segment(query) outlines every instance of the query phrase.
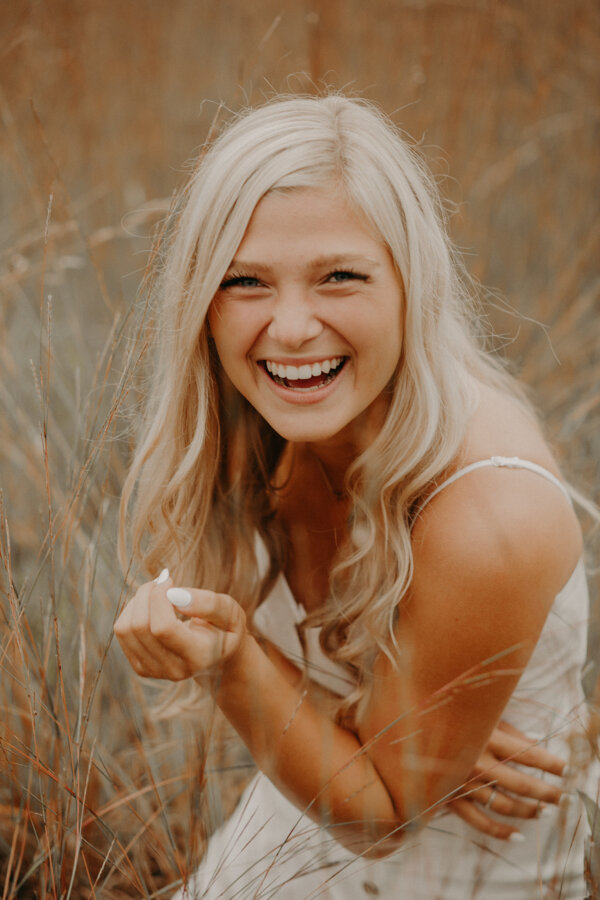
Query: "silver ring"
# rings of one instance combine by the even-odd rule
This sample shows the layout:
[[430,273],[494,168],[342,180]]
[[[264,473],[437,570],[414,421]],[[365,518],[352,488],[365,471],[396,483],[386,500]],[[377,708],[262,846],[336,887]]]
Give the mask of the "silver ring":
[[494,801],[495,797],[497,793],[497,788],[493,787],[491,791],[490,795],[484,806],[486,809],[491,807]]

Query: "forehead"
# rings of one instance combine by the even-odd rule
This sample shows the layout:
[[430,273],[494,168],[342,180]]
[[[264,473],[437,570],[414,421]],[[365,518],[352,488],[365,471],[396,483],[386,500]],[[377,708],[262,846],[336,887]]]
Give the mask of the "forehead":
[[248,255],[251,259],[258,252],[269,255],[274,253],[291,252],[299,254],[306,250],[327,257],[339,254],[362,254],[386,251],[384,243],[363,212],[350,203],[341,186],[333,184],[320,187],[295,188],[283,191],[275,190],[265,195],[256,206],[243,238],[235,254],[236,259],[242,260]]

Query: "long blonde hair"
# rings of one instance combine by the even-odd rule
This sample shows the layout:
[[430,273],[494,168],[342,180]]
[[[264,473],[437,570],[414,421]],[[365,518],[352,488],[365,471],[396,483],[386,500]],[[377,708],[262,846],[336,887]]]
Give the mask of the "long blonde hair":
[[[167,563],[178,582],[230,593],[251,614],[264,598],[283,561],[276,530],[272,525],[271,481],[285,443],[226,380],[207,330],[207,310],[238,247],[257,203],[271,190],[321,186],[335,179],[344,187],[349,201],[364,213],[389,249],[404,288],[403,352],[394,381],[387,419],[373,444],[354,463],[347,482],[352,499],[352,538],[341,551],[331,574],[331,597],[310,623],[321,625],[323,649],[353,672],[358,686],[346,703],[352,707],[368,695],[371,665],[376,652],[396,653],[393,630],[396,610],[410,584],[412,572],[410,533],[414,512],[424,491],[456,458],[473,405],[473,385],[476,378],[514,392],[511,379],[482,349],[469,289],[445,231],[443,210],[434,184],[421,161],[390,121],[368,102],[332,94],[321,98],[287,97],[241,115],[205,150],[168,223],[159,255],[164,261],[153,283],[150,335],[155,347],[142,439],[124,487],[121,512],[121,553],[126,560],[125,533],[130,531],[133,556],[152,574]],[[265,544],[270,562],[266,572],[260,569],[256,551],[257,535]]]

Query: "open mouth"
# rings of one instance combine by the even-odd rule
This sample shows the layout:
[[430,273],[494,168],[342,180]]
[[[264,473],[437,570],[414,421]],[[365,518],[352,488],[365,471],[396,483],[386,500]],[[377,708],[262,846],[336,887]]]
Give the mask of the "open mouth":
[[285,388],[301,392],[315,391],[321,389],[332,382],[340,373],[348,359],[346,356],[336,357],[311,364],[305,364],[298,366],[280,364],[270,360],[261,360],[259,364],[263,367],[271,379],[277,384]]

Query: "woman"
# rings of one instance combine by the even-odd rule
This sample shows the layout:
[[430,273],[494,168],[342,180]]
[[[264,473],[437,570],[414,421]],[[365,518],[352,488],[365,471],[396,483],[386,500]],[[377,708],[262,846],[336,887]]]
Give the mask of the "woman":
[[[167,562],[172,571],[141,587],[115,624],[117,637],[138,675],[207,685],[263,772],[250,785],[232,819],[213,838],[201,870],[179,896],[302,897],[513,898],[582,896],[582,826],[578,803],[559,802],[569,733],[586,725],[579,675],[585,656],[586,587],[581,562],[581,535],[565,486],[528,405],[509,376],[480,347],[466,290],[444,230],[434,188],[419,162],[388,121],[365,102],[333,96],[279,100],[239,118],[205,152],[182,199],[159,288],[158,358],[146,432],[124,491],[123,521],[136,486],[132,525],[134,551],[150,573]],[[522,764],[546,770],[542,780],[523,773]],[[547,748],[533,750],[516,727]]]

